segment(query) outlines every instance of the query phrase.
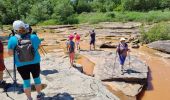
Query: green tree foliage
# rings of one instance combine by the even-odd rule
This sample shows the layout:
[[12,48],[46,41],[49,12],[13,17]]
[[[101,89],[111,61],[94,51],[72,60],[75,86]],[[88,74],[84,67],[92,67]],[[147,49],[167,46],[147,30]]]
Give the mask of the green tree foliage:
[[[43,23],[44,21],[47,23],[55,23],[51,21],[55,21],[56,24],[69,24],[78,23],[78,20],[76,19],[77,15],[82,13],[84,12],[91,13],[95,12],[99,13],[102,12],[106,13],[117,11],[123,11],[121,10],[128,11],[144,11],[157,10],[161,9],[162,10],[166,9],[166,10],[170,9],[170,0],[0,0],[0,22],[3,24],[12,24],[13,20],[21,19],[31,24]],[[116,15],[110,13],[109,17],[110,16],[113,17]]]
[[122,5],[125,11],[126,10],[131,10],[131,11],[135,10],[140,11],[144,11],[151,10],[159,8],[160,0],[122,0]]

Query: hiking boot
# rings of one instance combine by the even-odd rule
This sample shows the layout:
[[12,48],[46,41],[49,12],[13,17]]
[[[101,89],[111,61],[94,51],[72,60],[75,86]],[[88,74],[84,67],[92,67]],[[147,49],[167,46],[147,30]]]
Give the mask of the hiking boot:
[[41,92],[37,95],[37,100],[44,100],[44,98],[45,94]]

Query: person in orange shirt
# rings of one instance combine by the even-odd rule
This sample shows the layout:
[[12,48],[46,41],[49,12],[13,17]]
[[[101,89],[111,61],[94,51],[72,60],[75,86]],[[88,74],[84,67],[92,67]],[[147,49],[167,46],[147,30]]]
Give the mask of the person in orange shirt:
[[74,33],[75,42],[77,50],[80,50],[80,35],[75,32]]

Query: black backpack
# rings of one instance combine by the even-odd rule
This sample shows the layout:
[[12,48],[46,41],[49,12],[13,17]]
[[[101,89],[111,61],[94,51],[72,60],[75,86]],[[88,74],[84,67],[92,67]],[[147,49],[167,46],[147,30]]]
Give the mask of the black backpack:
[[30,37],[31,39],[31,35],[29,34],[27,34],[23,37],[19,36],[21,35],[15,34],[16,38],[17,36],[18,41],[17,46],[15,48],[15,52],[18,57],[19,61],[22,62],[26,62],[33,61],[35,56],[35,50],[34,50]]

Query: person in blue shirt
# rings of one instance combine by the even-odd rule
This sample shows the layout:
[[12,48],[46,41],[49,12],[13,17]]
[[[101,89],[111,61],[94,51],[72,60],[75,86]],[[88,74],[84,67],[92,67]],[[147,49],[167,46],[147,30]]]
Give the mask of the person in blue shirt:
[[[21,37],[19,38],[29,37],[31,42],[34,49],[34,59],[31,61],[21,62],[18,57],[16,53],[14,55],[15,60],[14,62],[17,68],[17,70],[21,76],[23,80],[23,83],[24,91],[28,99],[28,100],[32,100],[31,93],[31,89],[30,74],[32,74],[36,89],[37,93],[37,100],[40,100],[44,95],[41,91],[41,87],[40,70],[40,55],[38,51],[39,46],[41,43],[40,39],[35,35],[33,34],[27,34],[25,27],[25,23],[19,20],[15,21],[14,21],[13,25],[13,29],[15,33],[19,36]],[[17,36],[15,35],[13,36],[11,36],[8,41],[8,53],[9,55],[13,55],[13,50],[14,52],[17,45],[19,41]]]

